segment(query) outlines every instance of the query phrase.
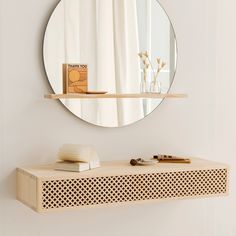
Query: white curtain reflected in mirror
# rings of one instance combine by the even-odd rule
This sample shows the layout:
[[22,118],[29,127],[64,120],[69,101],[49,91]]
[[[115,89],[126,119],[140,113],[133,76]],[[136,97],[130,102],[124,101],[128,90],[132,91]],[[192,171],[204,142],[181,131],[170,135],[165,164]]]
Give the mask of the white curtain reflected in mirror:
[[[138,54],[141,51],[148,51],[152,62],[155,66],[156,61],[156,57],[160,57],[167,63],[165,69],[160,73],[159,78],[161,83],[162,93],[168,92],[173,80],[176,67],[176,43],[174,31],[168,17],[163,9],[156,0],[62,0],[57,6],[50,19],[46,30],[44,42],[44,62],[47,75],[50,83],[55,93],[62,93],[62,64],[67,63],[88,64],[88,89],[94,91],[106,91],[110,93],[140,93],[140,84],[143,71]],[[94,99],[90,100],[84,99],[62,99],[61,102],[74,114],[78,117],[88,122],[99,126],[110,127],[120,127],[131,124],[145,117],[150,113],[161,103],[162,99]]]

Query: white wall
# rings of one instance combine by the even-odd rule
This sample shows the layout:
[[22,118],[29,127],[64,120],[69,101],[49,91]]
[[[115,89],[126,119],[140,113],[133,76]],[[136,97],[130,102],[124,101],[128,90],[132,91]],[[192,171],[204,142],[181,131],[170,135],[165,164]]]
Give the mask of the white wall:
[[[129,127],[118,129],[107,129],[95,127],[82,122],[67,111],[57,102],[44,100],[43,95],[51,90],[43,72],[42,56],[42,38],[46,22],[57,0],[0,0],[0,138],[0,182],[1,206],[0,236],[63,236],[67,235],[100,236],[145,236],[163,235],[168,236],[236,236],[235,222],[236,212],[235,198],[236,194],[235,162],[236,118],[235,104],[236,98],[235,62],[236,48],[236,29],[233,23],[236,19],[234,11],[236,4],[235,0],[195,0],[161,1],[173,21],[179,44],[179,64],[178,71],[172,91],[189,93],[189,98],[182,100],[166,100],[157,110],[144,120]],[[137,155],[150,155],[154,153],[175,153],[179,155],[190,155],[225,162],[231,165],[231,193],[229,197],[197,200],[174,201],[162,203],[102,208],[38,215],[15,200],[15,167],[25,165],[43,163],[54,160],[59,146],[66,142],[72,142],[92,144],[97,147],[102,160],[128,159]]]

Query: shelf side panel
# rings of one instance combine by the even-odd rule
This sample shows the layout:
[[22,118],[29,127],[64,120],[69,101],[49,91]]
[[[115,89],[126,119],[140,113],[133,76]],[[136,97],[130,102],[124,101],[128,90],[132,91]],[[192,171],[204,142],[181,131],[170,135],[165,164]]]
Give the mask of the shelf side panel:
[[37,210],[37,178],[31,175],[26,172],[19,169],[17,169],[17,175],[16,173],[17,179],[17,199],[26,205],[34,210]]

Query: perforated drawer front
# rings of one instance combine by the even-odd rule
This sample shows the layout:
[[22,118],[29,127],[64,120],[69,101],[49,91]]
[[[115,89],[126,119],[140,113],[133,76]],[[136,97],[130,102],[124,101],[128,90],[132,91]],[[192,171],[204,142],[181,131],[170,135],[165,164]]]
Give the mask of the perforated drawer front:
[[200,170],[192,171],[186,171],[162,173],[139,174],[88,178],[84,178],[42,181],[42,191],[40,195],[40,201],[42,205],[40,208],[44,211],[62,208],[78,207],[82,206],[107,204],[127,202],[131,202],[149,200],[155,200],[183,198],[188,198],[201,196],[224,195],[227,191],[227,169],[221,169]]

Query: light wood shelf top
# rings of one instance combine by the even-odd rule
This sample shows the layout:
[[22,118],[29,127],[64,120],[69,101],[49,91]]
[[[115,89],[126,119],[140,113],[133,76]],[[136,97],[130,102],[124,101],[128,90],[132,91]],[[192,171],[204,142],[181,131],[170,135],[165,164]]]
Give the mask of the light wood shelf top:
[[55,99],[53,100],[60,99],[111,99],[111,98],[115,99],[134,98],[141,98],[154,99],[173,98],[185,98],[188,96],[185,94],[175,94],[169,93],[165,94],[149,93],[140,93],[138,94],[46,94],[44,97],[47,99]]
[[77,173],[79,172],[55,171],[52,164],[21,168],[17,169],[27,172],[32,175],[38,178],[60,179],[75,177],[80,178],[90,178],[102,176],[109,176],[132,175],[142,174],[159,173],[163,173],[185,171],[216,169],[227,168],[228,166],[224,164],[210,161],[197,158],[191,158],[191,164],[162,163],[157,163],[156,165],[142,166],[136,166],[134,167],[129,164],[129,160],[123,161],[118,161],[102,162],[100,168],[95,169],[88,171]]

